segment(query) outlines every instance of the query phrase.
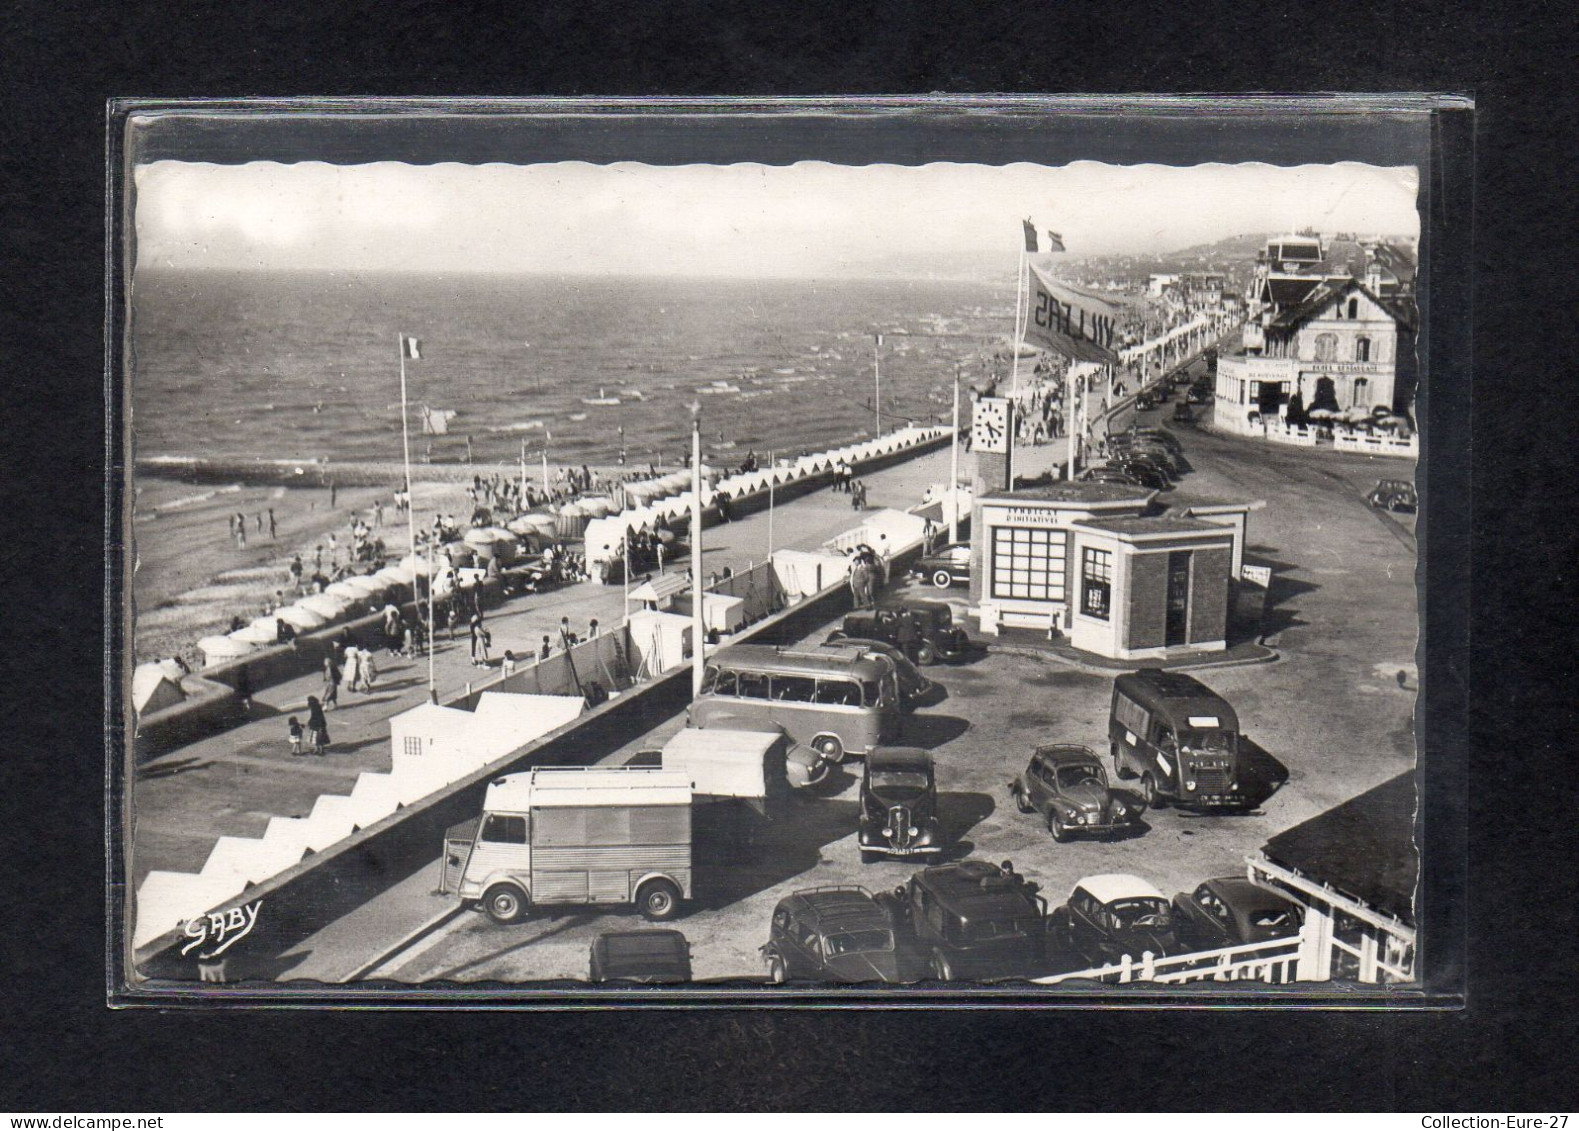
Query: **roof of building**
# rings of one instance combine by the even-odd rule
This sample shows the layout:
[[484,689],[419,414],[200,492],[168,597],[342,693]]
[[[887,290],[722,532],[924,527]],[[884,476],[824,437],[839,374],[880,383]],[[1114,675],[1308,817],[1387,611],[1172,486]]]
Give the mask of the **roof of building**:
[[1105,905],[1121,899],[1144,898],[1166,901],[1166,897],[1153,885],[1140,877],[1130,874],[1113,873],[1087,876],[1077,882],[1076,889],[1083,889]]
[[650,601],[660,601],[676,595],[690,588],[690,582],[683,573],[675,572],[663,574],[653,578],[632,590],[630,595],[633,600]]
[[1308,879],[1328,886],[1413,926],[1413,906],[1419,871],[1419,858],[1413,835],[1418,796],[1412,774],[1407,772],[1271,838],[1262,849],[1266,859],[1302,874]]
[[1086,505],[1145,504],[1156,494],[1150,489],[1120,484],[1077,482],[1058,482],[1031,487],[989,492],[982,497],[982,501],[1018,503],[1048,503],[1078,506]]
[[1173,534],[1210,534],[1229,539],[1234,535],[1230,527],[1220,523],[1213,523],[1198,519],[1163,515],[1159,516],[1128,516],[1112,518],[1096,518],[1080,521],[1074,525],[1117,535],[1127,539],[1149,536],[1161,536]]
[[1391,301],[1374,293],[1357,279],[1349,278],[1340,280],[1326,280],[1312,290],[1302,302],[1277,312],[1269,325],[1271,329],[1292,330],[1319,314],[1331,304],[1353,291],[1358,291],[1380,307],[1395,320],[1407,328],[1414,328],[1413,313],[1406,304]]

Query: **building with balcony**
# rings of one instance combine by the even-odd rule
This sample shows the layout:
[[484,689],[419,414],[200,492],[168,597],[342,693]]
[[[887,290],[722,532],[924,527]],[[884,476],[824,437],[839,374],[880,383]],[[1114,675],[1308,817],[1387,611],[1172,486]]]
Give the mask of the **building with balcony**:
[[1260,256],[1249,292],[1250,313],[1239,348],[1220,352],[1217,368],[1215,426],[1243,434],[1260,433],[1268,423],[1286,420],[1291,404],[1298,415],[1315,410],[1353,419],[1370,416],[1378,409],[1408,417],[1413,404],[1416,381],[1414,350],[1413,259],[1409,252],[1378,241],[1341,240],[1328,247],[1315,235],[1273,238]]

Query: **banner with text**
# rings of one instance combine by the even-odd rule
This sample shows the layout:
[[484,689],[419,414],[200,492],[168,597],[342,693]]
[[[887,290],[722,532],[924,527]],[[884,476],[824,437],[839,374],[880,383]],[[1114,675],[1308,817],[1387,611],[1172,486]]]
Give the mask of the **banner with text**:
[[1071,359],[1117,365],[1120,360],[1114,348],[1123,307],[1120,303],[1092,291],[1051,277],[1044,266],[1033,260],[1029,262],[1029,314],[1026,321],[1025,340]]

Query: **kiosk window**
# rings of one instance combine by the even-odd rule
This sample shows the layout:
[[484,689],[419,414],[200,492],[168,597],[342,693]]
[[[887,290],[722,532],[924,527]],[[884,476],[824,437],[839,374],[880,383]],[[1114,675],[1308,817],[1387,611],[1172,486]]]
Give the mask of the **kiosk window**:
[[1065,584],[1065,536],[1063,531],[1036,528],[996,527],[993,532],[991,583],[993,598],[1016,598],[1040,600],[1063,600]]
[[1109,619],[1111,600],[1111,552],[1087,547],[1082,550],[1082,598],[1081,611],[1084,615],[1104,620]]
[[525,817],[515,816],[489,815],[486,820],[482,830],[481,839],[486,842],[512,844],[527,844],[527,826]]

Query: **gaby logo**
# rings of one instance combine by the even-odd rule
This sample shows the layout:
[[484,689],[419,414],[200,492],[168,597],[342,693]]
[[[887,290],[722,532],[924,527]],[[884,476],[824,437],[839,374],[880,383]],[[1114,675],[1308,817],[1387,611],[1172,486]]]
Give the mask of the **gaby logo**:
[[262,901],[261,900],[224,912],[214,912],[186,921],[183,934],[190,940],[180,951],[183,956],[197,948],[213,943],[213,949],[197,954],[200,959],[216,958],[251,932],[257,921]]

